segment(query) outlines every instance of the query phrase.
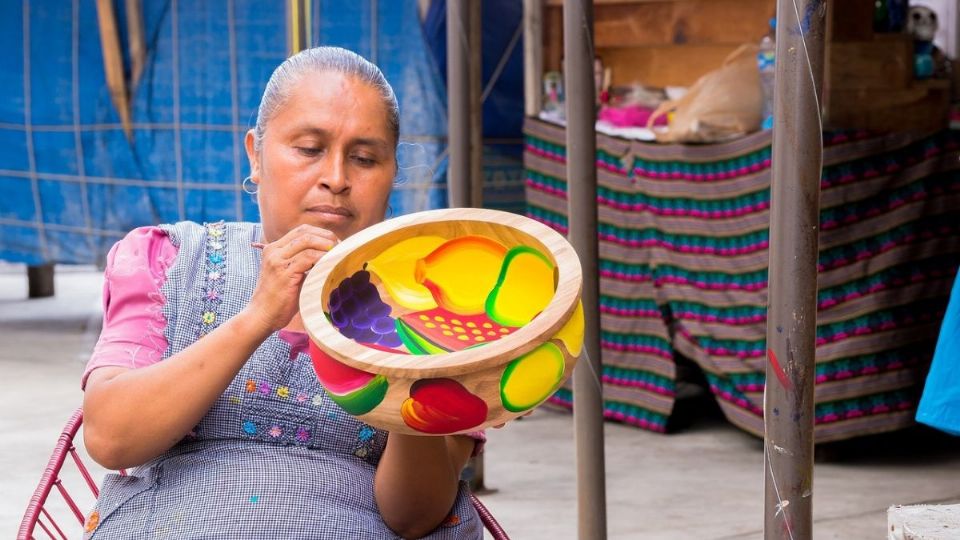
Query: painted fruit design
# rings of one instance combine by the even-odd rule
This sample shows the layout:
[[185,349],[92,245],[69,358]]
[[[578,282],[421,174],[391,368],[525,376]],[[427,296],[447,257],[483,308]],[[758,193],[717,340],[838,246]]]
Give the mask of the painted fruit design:
[[411,313],[401,316],[397,322],[398,333],[409,351],[414,354],[434,354],[460,350],[494,341],[512,333],[517,328],[501,326],[482,313],[475,315],[458,315],[441,308]]
[[397,304],[411,310],[427,310],[436,308],[437,304],[431,291],[416,279],[416,268],[420,260],[427,256],[447,241],[439,236],[417,236],[393,245],[368,262],[367,270],[379,277],[386,291]]
[[495,285],[507,251],[506,247],[494,240],[480,236],[462,236],[446,242],[417,263],[415,279],[431,291],[438,305],[454,313],[464,315],[484,312],[486,298]]
[[[421,355],[443,354],[485,345],[510,335],[536,318],[552,302],[557,290],[557,270],[552,258],[530,246],[507,247],[495,239],[470,234],[450,239],[427,235],[400,240],[368,261],[363,268],[344,279],[331,291],[327,305],[331,322],[344,336],[374,349],[395,353]],[[578,305],[570,319],[550,340],[506,365],[499,379],[499,399],[505,409],[516,414],[534,408],[555,392],[568,370],[567,359],[578,356],[582,349],[584,325],[582,305]],[[404,423],[415,432],[436,435],[467,431],[485,423],[489,413],[487,402],[450,377],[414,380],[399,408]],[[389,386],[385,377],[355,369],[322,352],[311,343],[311,353],[317,374],[331,399],[353,415],[365,415],[383,403]],[[394,385],[394,392],[402,392],[403,386]]]
[[401,404],[401,415],[405,423],[414,430],[429,434],[447,434],[471,429],[483,423],[486,419],[488,410],[485,402],[477,396],[472,394],[457,381],[447,378],[420,379],[411,385],[409,398]]
[[388,382],[384,376],[371,374],[347,365],[331,357],[310,341],[309,350],[316,375],[331,399],[347,412],[353,415],[362,415],[371,411],[383,401],[388,388]]
[[510,362],[502,374],[500,388],[501,400],[505,408],[512,412],[522,412],[534,407],[549,396],[556,388],[563,376],[565,365],[563,352],[553,343],[547,342],[528,353]]
[[344,279],[330,294],[328,305],[330,319],[332,323],[343,335],[360,343],[379,345],[392,348],[399,347],[402,343],[396,331],[395,320],[390,316],[392,307],[381,300],[378,288],[370,280],[370,274],[365,268]]
[[[566,369],[564,353],[558,345],[551,341],[543,344],[532,351],[510,362],[501,376],[500,389],[501,402],[508,411],[521,412],[531,409],[549,397],[559,387]],[[554,337],[572,357],[578,357],[582,349],[584,326],[583,304],[579,302],[571,318]]]
[[549,304],[555,293],[554,264],[540,252],[527,246],[517,246],[507,252],[497,281],[487,298],[485,304],[486,314],[494,321],[505,326],[521,327],[527,324]]

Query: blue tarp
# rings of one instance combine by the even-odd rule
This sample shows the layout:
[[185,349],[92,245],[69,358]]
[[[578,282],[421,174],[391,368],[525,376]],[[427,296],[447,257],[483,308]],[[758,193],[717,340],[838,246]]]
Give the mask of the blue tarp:
[[[27,0],[0,5],[0,69],[5,83],[0,89],[0,260],[38,264],[46,262],[89,263],[98,261],[118,238],[136,226],[181,220],[257,220],[256,204],[239,187],[248,170],[241,136],[253,125],[260,93],[273,68],[288,55],[289,2],[142,0],[147,56],[144,72],[132,95],[133,141],[127,141],[106,87],[95,2],[91,0]],[[416,1],[362,1],[314,0],[310,19],[312,44],[339,45],[356,51],[378,64],[396,89],[401,109],[400,175],[391,202],[397,214],[445,206],[446,98],[439,64],[422,33]],[[488,205],[512,209],[522,208],[522,176],[518,141],[506,139],[488,147]],[[121,44],[126,44],[124,1],[114,0]],[[513,99],[522,102],[522,91]]]

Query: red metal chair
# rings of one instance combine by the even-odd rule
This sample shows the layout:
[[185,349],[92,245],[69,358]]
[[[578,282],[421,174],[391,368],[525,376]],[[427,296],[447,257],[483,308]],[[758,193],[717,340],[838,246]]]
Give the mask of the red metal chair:
[[[67,456],[71,456],[78,470],[94,499],[99,496],[99,491],[88,469],[81,458],[74,443],[76,434],[82,424],[83,410],[78,408],[71,416],[63,429],[38,485],[31,498],[19,528],[17,540],[33,540],[38,527],[52,540],[67,540],[69,537],[54,517],[48,505],[49,495],[55,486],[79,526],[83,526],[85,517],[76,500],[65,487],[61,475]],[[493,516],[475,495],[471,494],[471,502],[476,509],[485,527],[494,540],[509,540],[508,536]],[[72,520],[68,518],[70,525],[63,526],[69,531],[74,527]]]
[[[88,469],[80,457],[74,444],[74,438],[82,423],[82,409],[78,409],[72,415],[63,429],[38,485],[31,498],[21,522],[17,538],[21,540],[27,540],[35,538],[34,534],[38,526],[51,539],[67,539],[68,537],[48,506],[48,497],[55,486],[78,524],[82,527],[85,517],[74,498],[65,487],[61,475],[66,457],[70,455],[94,498],[99,495],[99,491]],[[70,524],[63,527],[70,531],[76,527],[68,517]]]

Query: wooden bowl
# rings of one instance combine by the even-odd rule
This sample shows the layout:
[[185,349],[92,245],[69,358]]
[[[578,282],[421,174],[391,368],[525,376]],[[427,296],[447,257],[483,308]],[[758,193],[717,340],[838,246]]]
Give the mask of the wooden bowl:
[[509,421],[541,404],[570,376],[582,348],[584,322],[580,300],[582,277],[579,260],[571,245],[558,232],[523,216],[485,209],[445,209],[407,215],[374,225],[348,238],[324,256],[308,274],[300,296],[301,315],[311,340],[310,350],[316,372],[328,395],[350,414],[375,427],[398,433],[440,435],[471,432]]

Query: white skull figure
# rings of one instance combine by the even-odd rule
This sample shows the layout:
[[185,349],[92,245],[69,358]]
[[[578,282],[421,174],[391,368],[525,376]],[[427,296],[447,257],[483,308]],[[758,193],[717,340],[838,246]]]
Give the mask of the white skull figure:
[[932,42],[938,29],[938,20],[937,15],[932,9],[922,6],[912,6],[909,10],[909,15],[907,25],[907,31],[916,41],[927,42]]

